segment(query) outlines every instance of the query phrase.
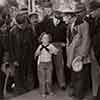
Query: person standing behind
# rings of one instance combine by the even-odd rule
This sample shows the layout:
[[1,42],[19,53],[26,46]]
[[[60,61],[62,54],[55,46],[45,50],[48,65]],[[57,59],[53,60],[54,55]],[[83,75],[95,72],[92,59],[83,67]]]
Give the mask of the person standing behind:
[[32,70],[33,72],[32,62],[32,58],[34,57],[32,57],[34,42],[34,37],[32,31],[32,29],[29,24],[27,20],[27,16],[23,13],[19,13],[16,17],[16,21],[17,23],[10,31],[9,35],[10,51],[9,49],[10,53],[10,59],[11,63],[12,63],[16,66],[15,71],[15,87],[16,95],[21,94],[30,90],[33,86],[32,81],[34,79],[30,79],[33,77]]
[[51,87],[52,87],[52,73],[53,69],[52,60],[52,54],[56,54],[55,55],[58,53],[58,49],[50,43],[51,41],[51,36],[48,34],[44,32],[40,35],[40,39],[39,39],[41,43],[35,53],[35,57],[39,56],[38,57],[38,74],[40,89],[42,93],[42,96],[45,97],[46,97],[46,93],[50,94],[48,95],[53,95]]
[[[5,99],[4,98],[3,90],[4,88],[5,78],[6,76],[3,70],[1,68],[2,68],[1,64],[2,66],[3,61],[2,61],[4,53],[4,47],[2,43],[2,39],[1,41],[2,38],[0,38],[0,99],[1,100]],[[1,26],[2,27],[4,23],[4,19],[0,16],[0,34],[2,34],[1,30]]]
[[92,50],[91,54],[92,58],[91,71],[92,87],[92,94],[94,98],[92,99],[95,100],[99,100],[100,98],[100,2],[98,1],[91,1],[89,4],[89,12],[86,17],[85,19],[89,24],[89,32],[91,39],[92,48],[91,52]]
[[[37,27],[39,26],[39,18],[38,17],[39,17],[38,13],[35,12],[33,12],[29,14],[29,19],[30,19],[31,27],[32,27],[32,32],[34,36],[34,45],[33,45],[33,53],[35,53],[36,50],[38,46],[40,44],[38,43],[38,37],[39,37],[37,30],[39,31],[40,28]],[[38,77],[37,77],[37,63],[36,63],[37,61],[35,59],[33,59],[32,65],[33,65],[33,79],[34,79],[34,88],[37,88],[38,87]],[[37,28],[38,28],[38,29]],[[34,58],[34,57],[33,58]]]

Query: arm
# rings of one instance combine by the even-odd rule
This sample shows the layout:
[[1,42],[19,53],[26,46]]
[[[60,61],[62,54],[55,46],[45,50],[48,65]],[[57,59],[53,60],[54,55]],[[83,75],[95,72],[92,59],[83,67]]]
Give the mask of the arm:
[[35,53],[35,57],[39,56],[41,52],[40,50],[41,48],[41,44],[37,49]]
[[[16,40],[15,33],[15,29],[13,30],[11,30],[9,34],[9,47],[10,59],[12,63],[13,61],[14,65],[19,66],[18,60],[17,57],[18,56],[16,52]],[[17,33],[16,32],[16,34],[17,34]]]
[[84,58],[85,57],[88,55],[90,47],[90,44],[91,40],[90,42],[89,31],[89,24],[86,22],[85,22],[81,25],[80,29],[82,33],[82,45],[81,43],[82,48],[81,51],[82,49],[81,54]]
[[55,46],[51,44],[50,47],[51,48],[50,51],[51,54],[57,55],[58,51],[59,51]]

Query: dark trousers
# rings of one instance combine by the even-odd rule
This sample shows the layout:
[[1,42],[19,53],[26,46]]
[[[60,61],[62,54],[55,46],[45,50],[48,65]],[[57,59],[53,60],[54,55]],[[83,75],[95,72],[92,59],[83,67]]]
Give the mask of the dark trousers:
[[54,61],[55,70],[57,78],[58,83],[60,87],[65,87],[66,85],[65,79],[64,68],[64,61],[62,51],[62,50],[61,48],[57,55],[53,57]]
[[78,72],[74,72],[73,70],[71,76],[72,88],[74,96],[78,97],[79,98],[83,98],[84,97],[86,92],[89,85],[88,86],[89,82],[89,78],[90,80],[89,75],[89,70],[90,64],[84,64],[83,67],[82,71]]
[[25,83],[26,85],[24,73],[23,66],[19,65],[21,66],[16,66],[14,79],[15,83],[15,90],[16,94],[21,94],[26,92],[26,90]]
[[97,95],[94,100],[100,100],[100,85],[98,89]]
[[3,92],[5,79],[6,75],[1,71],[0,72],[0,98],[4,97],[3,96]]

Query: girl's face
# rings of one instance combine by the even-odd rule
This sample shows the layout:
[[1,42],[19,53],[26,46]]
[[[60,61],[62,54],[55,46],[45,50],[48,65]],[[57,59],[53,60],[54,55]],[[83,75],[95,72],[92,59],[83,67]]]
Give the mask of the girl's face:
[[46,43],[46,45],[49,41],[49,37],[46,33],[42,38],[41,42],[42,40],[42,43]]

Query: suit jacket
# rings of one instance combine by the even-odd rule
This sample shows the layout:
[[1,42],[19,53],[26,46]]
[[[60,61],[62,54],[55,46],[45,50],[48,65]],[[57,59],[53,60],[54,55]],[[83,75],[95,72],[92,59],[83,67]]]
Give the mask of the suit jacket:
[[53,41],[54,42],[66,42],[66,26],[64,22],[62,21],[61,20],[59,24],[55,26],[53,22],[53,18],[47,18],[45,19],[40,23],[42,28],[42,32],[48,32],[46,33],[51,34]]
[[10,30],[9,39],[10,47],[10,51],[9,49],[10,53],[10,57],[12,62],[14,61],[18,61],[20,63],[21,61],[21,64],[23,59],[28,59],[32,60],[32,52],[34,44],[34,37],[33,36],[31,27],[26,27],[28,26],[23,27],[23,29],[21,29],[17,26],[14,27],[14,28]]

